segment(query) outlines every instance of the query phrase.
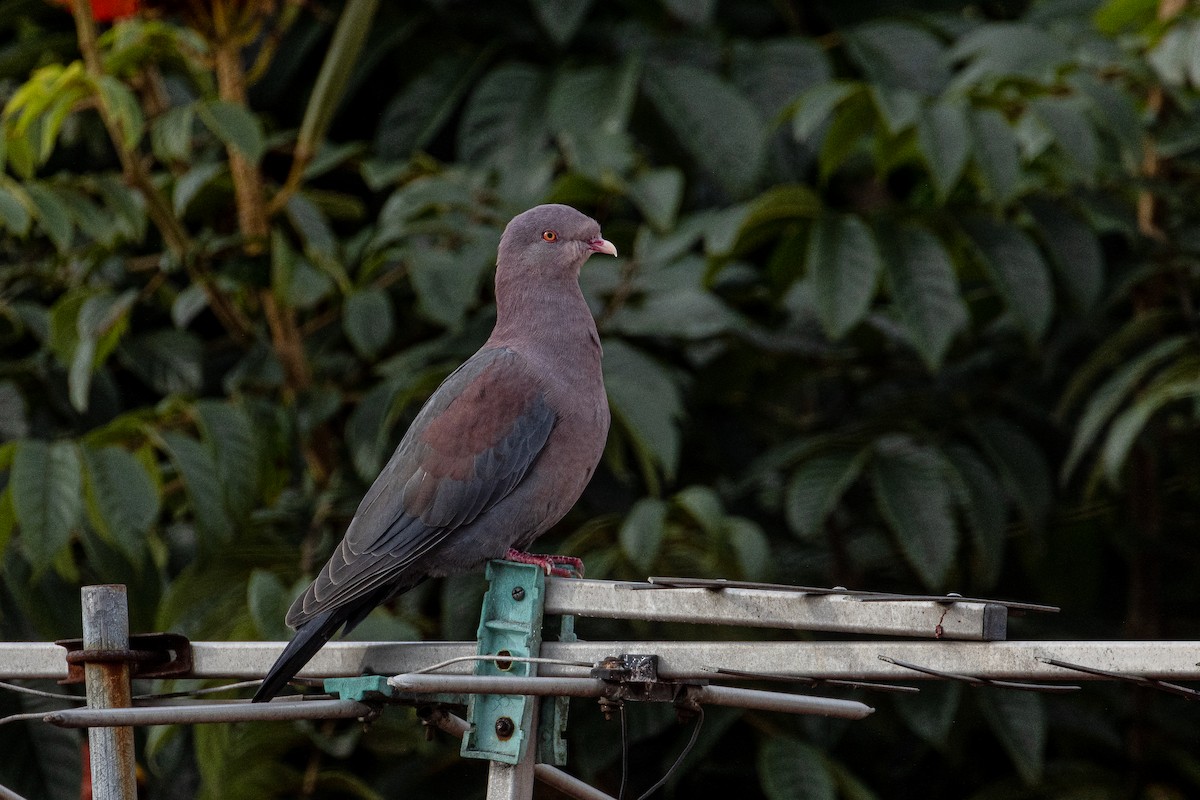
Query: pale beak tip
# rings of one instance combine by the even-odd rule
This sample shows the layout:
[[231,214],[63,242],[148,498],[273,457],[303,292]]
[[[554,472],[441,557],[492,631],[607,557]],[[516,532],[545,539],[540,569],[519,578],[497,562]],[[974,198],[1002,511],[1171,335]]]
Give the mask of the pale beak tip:
[[591,241],[589,245],[591,250],[595,252],[607,254],[615,257],[618,255],[616,247],[609,241],[602,238],[598,238]]

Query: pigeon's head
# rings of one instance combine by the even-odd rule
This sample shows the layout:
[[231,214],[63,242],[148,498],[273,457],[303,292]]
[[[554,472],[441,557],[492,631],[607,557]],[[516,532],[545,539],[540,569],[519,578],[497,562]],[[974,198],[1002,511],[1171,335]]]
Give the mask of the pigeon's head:
[[601,237],[599,223],[568,205],[548,204],[535,207],[513,218],[506,227],[499,246],[499,265],[521,266],[542,275],[564,274],[575,275],[584,262],[595,252],[617,256],[615,245]]

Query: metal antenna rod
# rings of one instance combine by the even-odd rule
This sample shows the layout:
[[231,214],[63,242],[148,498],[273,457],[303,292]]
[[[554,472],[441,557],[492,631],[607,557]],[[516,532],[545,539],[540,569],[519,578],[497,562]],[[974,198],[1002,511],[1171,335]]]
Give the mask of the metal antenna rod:
[[[136,780],[134,750],[134,734],[132,726],[88,729],[93,800],[136,800]],[[123,652],[129,649],[128,605],[126,587],[122,585],[96,585],[81,588],[84,651]],[[108,661],[87,661],[84,668],[88,708],[95,709],[123,708],[132,705],[129,661],[112,660]]]

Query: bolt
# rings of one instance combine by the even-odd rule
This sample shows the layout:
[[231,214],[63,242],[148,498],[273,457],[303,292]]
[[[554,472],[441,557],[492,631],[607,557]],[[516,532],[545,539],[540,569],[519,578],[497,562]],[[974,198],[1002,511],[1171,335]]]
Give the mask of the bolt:
[[511,738],[515,731],[515,725],[511,718],[507,717],[499,717],[495,724],[495,731],[498,738],[504,742]]
[[524,588],[520,586],[517,586],[512,589],[512,598],[516,601],[522,601],[525,597],[525,592]]

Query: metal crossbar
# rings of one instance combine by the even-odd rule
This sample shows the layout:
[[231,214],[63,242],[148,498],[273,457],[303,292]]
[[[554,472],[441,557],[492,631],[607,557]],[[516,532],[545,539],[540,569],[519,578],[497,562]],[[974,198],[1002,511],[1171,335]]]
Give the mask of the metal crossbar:
[[[957,680],[972,684],[1047,691],[1078,689],[1067,683],[1114,679],[1150,686],[1191,698],[1200,692],[1168,681],[1200,680],[1200,641],[1006,641],[1008,612],[1057,612],[1053,606],[950,596],[910,595],[683,578],[653,578],[644,583],[545,578],[523,566],[494,561],[477,642],[328,643],[297,676],[301,679],[330,679],[325,690],[340,696],[252,705],[241,701],[197,702],[138,696],[130,707],[119,697],[93,699],[93,671],[123,669],[139,676],[117,657],[136,652],[123,634],[71,653],[55,643],[0,642],[0,679],[68,679],[68,661],[86,665],[90,707],[47,713],[45,721],[68,727],[88,727],[95,743],[104,739],[99,730],[131,731],[131,725],[216,722],[253,719],[374,718],[388,701],[415,704],[428,710],[429,722],[475,742],[482,725],[501,735],[481,751],[490,761],[488,797],[506,800],[529,797],[535,775],[576,797],[598,800],[607,796],[556,769],[555,742],[566,724],[564,696],[596,697],[609,708],[630,701],[669,702],[684,710],[705,704],[861,718],[873,710],[860,702],[725,685],[755,681],[792,681],[873,688],[871,682],[909,691],[895,682]],[[573,632],[573,617],[611,618],[856,634],[872,637],[849,641],[577,641]],[[185,679],[261,679],[285,644],[276,642],[183,642],[167,665]],[[126,800],[122,772],[133,772],[98,760],[93,746],[93,786],[100,800]],[[105,593],[123,596],[123,587],[85,587],[85,630],[117,612],[94,600]],[[562,618],[561,641],[540,641],[542,615]],[[468,721],[454,717],[444,705],[472,697]],[[143,636],[152,643],[170,636]]]

